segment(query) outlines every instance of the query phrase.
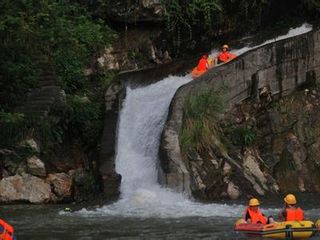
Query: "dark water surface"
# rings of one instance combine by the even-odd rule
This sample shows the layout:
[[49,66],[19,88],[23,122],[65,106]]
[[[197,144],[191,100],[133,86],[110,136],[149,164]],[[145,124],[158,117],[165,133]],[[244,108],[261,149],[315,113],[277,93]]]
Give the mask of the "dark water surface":
[[[220,217],[216,216],[206,217],[183,217],[179,218],[135,217],[109,216],[106,214],[99,214],[95,215],[74,213],[62,213],[65,206],[59,205],[53,205],[49,206],[41,205],[12,205],[8,206],[0,206],[0,217],[5,219],[15,227],[16,235],[18,240],[58,240],[62,239],[75,240],[83,240],[126,239],[205,239],[238,240],[248,239],[247,237],[237,234],[233,230],[233,225],[239,217],[237,212],[234,217]],[[299,203],[306,210],[306,214],[309,219],[314,220],[320,217],[320,205],[319,196],[314,196],[304,195],[303,200]],[[263,211],[269,214],[276,215],[280,207],[277,203],[281,202],[280,198],[279,201],[272,201],[267,205],[265,199]],[[230,204],[230,208],[234,208],[234,203]],[[312,239],[320,239],[319,236]],[[76,206],[68,206],[72,208]],[[239,204],[244,204],[240,201]]]

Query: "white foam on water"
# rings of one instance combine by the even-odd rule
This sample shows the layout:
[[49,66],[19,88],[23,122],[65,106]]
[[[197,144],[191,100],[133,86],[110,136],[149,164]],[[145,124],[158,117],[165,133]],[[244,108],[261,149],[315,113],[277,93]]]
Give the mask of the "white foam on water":
[[[128,87],[126,91],[126,97],[120,115],[120,119],[118,127],[118,134],[116,156],[116,171],[122,176],[121,189],[121,199],[117,202],[92,211],[84,209],[80,210],[76,214],[88,216],[104,215],[113,216],[136,217],[177,218],[183,217],[194,216],[208,217],[215,216],[231,217],[242,216],[245,206],[241,205],[209,204],[203,204],[192,201],[182,194],[173,192],[160,186],[158,182],[159,163],[158,154],[161,134],[166,120],[170,103],[172,98],[179,87],[191,81],[191,75],[181,77],[177,76],[170,76],[160,81],[147,86],[133,89]],[[249,50],[271,42],[301,34],[311,30],[310,25],[305,24],[296,29],[291,29],[288,34],[268,41],[258,46],[252,47],[245,47],[234,52],[239,55]],[[211,55],[216,55],[217,52],[212,51]]]
[[152,190],[142,189],[137,190],[131,197],[119,200],[119,201],[110,205],[107,205],[94,211],[90,211],[83,209],[76,214],[91,216],[101,216],[105,215],[112,216],[134,217],[151,218],[170,218],[193,217],[197,216],[206,217],[218,216],[229,217],[240,216],[244,210],[244,206],[239,205],[213,204],[203,204],[189,200],[189,199],[181,194],[175,193],[169,190],[158,187]]

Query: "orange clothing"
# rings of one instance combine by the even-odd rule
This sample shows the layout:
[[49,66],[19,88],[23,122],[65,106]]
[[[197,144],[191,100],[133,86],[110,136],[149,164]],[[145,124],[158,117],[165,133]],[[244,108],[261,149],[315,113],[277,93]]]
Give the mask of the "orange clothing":
[[198,71],[197,67],[195,67],[192,71],[191,73],[194,80],[195,79],[199,77],[204,73],[206,72],[206,70],[202,71]]
[[218,59],[218,61],[219,63],[224,62],[224,63],[229,61],[235,58],[235,55],[230,53],[231,52],[225,51],[227,52],[220,52],[217,57]]
[[267,220],[265,216],[261,213],[259,209],[256,211],[251,210],[249,206],[246,210],[246,212],[245,216],[246,216],[248,212],[249,215],[251,220],[251,223],[256,224],[258,223],[265,224],[267,223]]
[[1,219],[0,220],[0,227],[3,228],[3,232],[0,232],[0,239],[3,240],[12,240],[14,239],[13,234],[14,230],[13,227]]
[[205,58],[201,58],[197,66],[197,70],[200,71],[205,71],[207,70],[209,65],[207,59]]
[[298,207],[299,208],[287,208],[286,211],[286,221],[300,221],[304,220],[304,213],[302,209]]

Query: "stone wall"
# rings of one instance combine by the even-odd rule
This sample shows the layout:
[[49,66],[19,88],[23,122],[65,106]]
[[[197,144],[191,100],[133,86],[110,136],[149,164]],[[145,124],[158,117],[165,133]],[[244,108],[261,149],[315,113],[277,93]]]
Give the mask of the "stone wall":
[[[248,52],[228,63],[214,68],[194,81],[180,88],[176,93],[171,104],[166,125],[163,132],[160,149],[160,157],[165,176],[165,182],[168,187],[191,194],[191,187],[194,176],[190,175],[188,163],[181,155],[179,137],[183,121],[183,112],[184,102],[187,96],[210,89],[218,90],[223,89],[225,100],[229,109],[249,98],[259,98],[259,91],[266,87],[269,89],[274,99],[278,99],[291,93],[298,88],[316,84],[317,79],[320,80],[320,31],[316,30],[305,34],[266,45]],[[242,168],[226,156],[226,160],[236,168]],[[249,182],[251,177],[245,176]]]

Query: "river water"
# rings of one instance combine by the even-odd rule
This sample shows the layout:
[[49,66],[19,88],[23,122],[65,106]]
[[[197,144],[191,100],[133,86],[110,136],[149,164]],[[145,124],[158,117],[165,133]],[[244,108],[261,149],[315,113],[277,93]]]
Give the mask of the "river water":
[[[233,223],[240,217],[239,213],[243,211],[244,205],[237,203],[229,203],[225,204],[208,205],[208,213],[214,210],[218,213],[217,216],[190,216],[180,217],[179,215],[167,217],[163,216],[151,216],[147,217],[139,216],[132,216],[110,215],[102,213],[97,210],[95,214],[83,213],[84,212],[63,213],[64,205],[42,206],[23,205],[9,206],[0,206],[0,214],[2,218],[4,215],[7,221],[14,225],[18,240],[100,240],[111,239],[115,240],[160,239],[193,239],[228,240],[240,240],[248,239],[247,237],[237,234],[233,230]],[[298,198],[301,203],[300,205],[306,210],[306,214],[309,219],[314,220],[320,217],[320,205],[319,196],[311,195],[303,195]],[[281,199],[268,200],[264,199],[263,205],[271,208],[263,208],[263,212],[276,216],[277,213],[282,203]],[[312,238],[320,240],[320,236]],[[66,206],[72,208],[74,206]]]
[[[190,75],[186,76],[171,76],[148,86],[132,89],[128,87],[126,91],[126,98],[123,104],[118,125],[116,160],[116,171],[122,175],[121,190],[121,198],[118,202],[93,209],[84,208],[71,212],[63,212],[64,206],[57,205],[51,206],[32,206],[28,205],[6,206],[0,206],[0,218],[4,218],[14,226],[18,240],[23,239],[40,240],[71,239],[179,239],[248,239],[233,232],[233,224],[243,213],[245,206],[243,202],[233,202],[204,204],[196,202],[180,193],[176,193],[162,187],[158,182],[159,170],[158,150],[161,133],[166,119],[170,102],[174,94],[178,88],[192,80]],[[319,196],[304,195],[300,197],[303,208],[307,209],[307,216],[314,220],[320,216]],[[280,209],[283,199],[263,200],[264,212],[268,215],[276,215]],[[303,33],[311,29],[309,25],[304,25],[299,28],[290,30],[287,35],[279,37],[284,38]],[[239,55],[254,47],[246,47],[235,52]],[[79,206],[67,206],[70,207],[79,209]]]

